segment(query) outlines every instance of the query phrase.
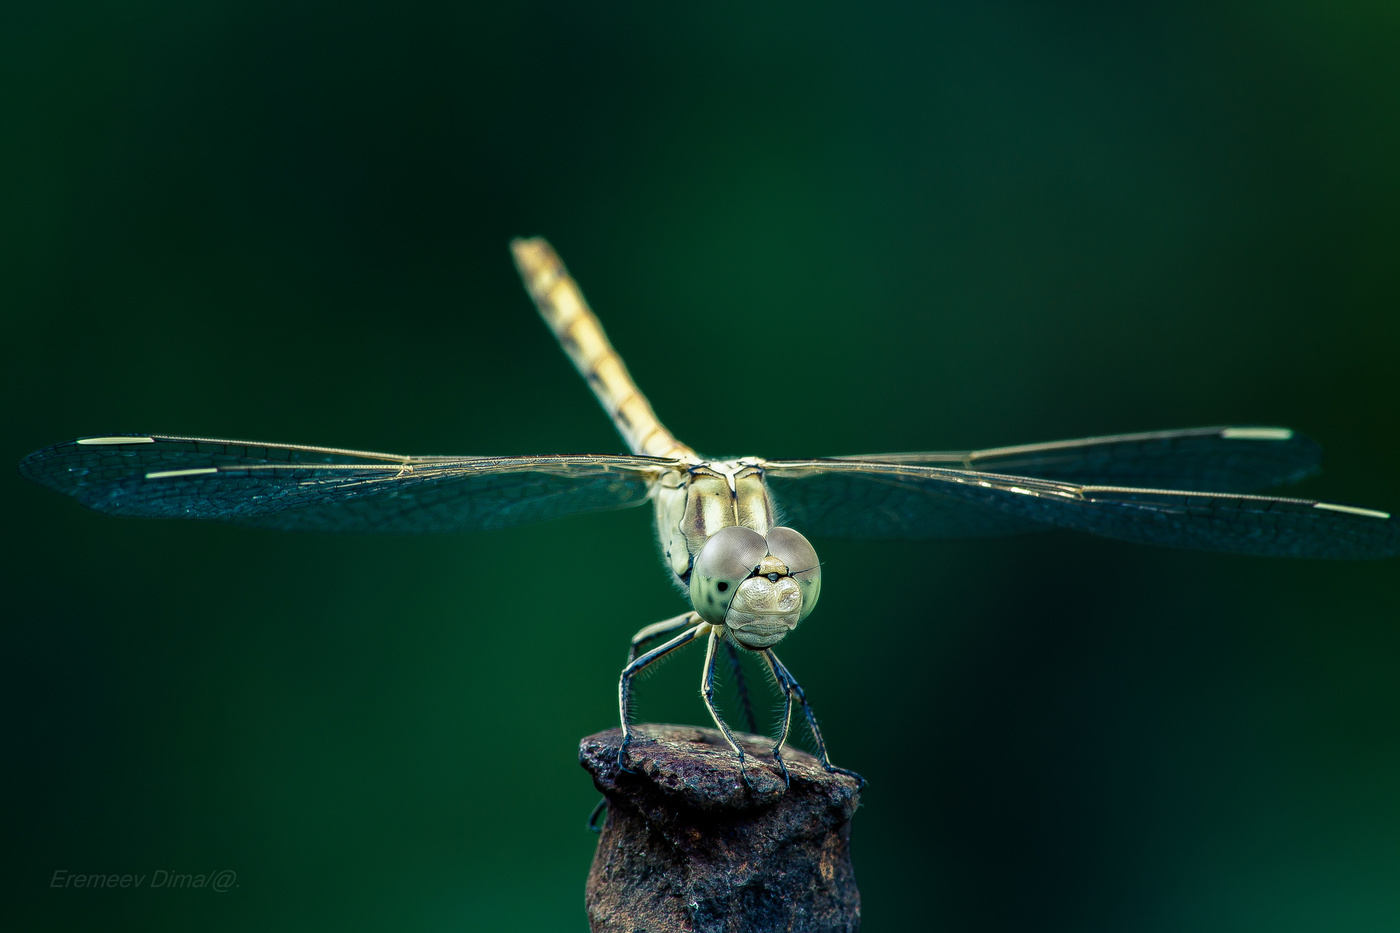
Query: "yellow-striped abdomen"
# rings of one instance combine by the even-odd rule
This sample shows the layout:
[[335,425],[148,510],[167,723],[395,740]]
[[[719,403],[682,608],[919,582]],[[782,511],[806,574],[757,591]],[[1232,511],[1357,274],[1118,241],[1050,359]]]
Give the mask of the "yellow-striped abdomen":
[[524,283],[544,319],[577,369],[587,382],[634,454],[655,457],[686,459],[695,457],[694,451],[677,440],[658,420],[649,403],[636,386],[621,359],[608,340],[597,318],[551,246],[541,238],[512,240],[511,249]]

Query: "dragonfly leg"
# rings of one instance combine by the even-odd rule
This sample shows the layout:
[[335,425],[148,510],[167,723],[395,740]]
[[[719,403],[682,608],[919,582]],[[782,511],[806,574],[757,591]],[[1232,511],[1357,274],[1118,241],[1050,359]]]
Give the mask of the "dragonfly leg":
[[[814,714],[802,688],[770,649],[763,649],[762,653],[767,661],[780,688],[788,698],[786,710],[790,712],[792,699],[801,705],[812,735],[820,763],[827,772],[842,774],[854,778],[860,787],[865,787],[865,779],[856,772],[834,766],[831,763]],[[786,739],[786,715],[782,739]],[[782,740],[775,748],[775,756],[782,745]]]
[[775,658],[771,657],[771,651],[765,651],[764,656],[770,667],[783,695],[784,704],[781,720],[780,730],[772,750],[775,760],[782,771],[786,785],[790,787],[790,778],[784,761],[782,757],[782,749],[786,742],[790,731],[792,706],[793,702],[793,692],[787,688],[785,679],[779,675],[774,665]]
[[645,627],[640,630],[632,637],[628,660],[629,664],[636,659],[641,649],[648,643],[660,637],[670,635],[685,627],[697,624],[701,621],[697,613],[692,611]]
[[732,639],[725,639],[724,644],[729,657],[736,690],[739,698],[741,709],[744,715],[747,731],[752,734],[758,731],[752,704],[746,681],[741,664],[739,651]]
[[714,688],[714,669],[716,661],[716,647],[723,638],[722,629],[718,627],[711,627],[702,679],[701,690],[702,698],[716,725],[738,757],[742,777],[746,785],[752,790],[752,785],[746,771],[746,756],[734,737],[732,732],[719,713],[713,702]]
[[602,797],[593,809],[589,816],[587,823],[588,830],[596,834],[601,833],[601,825],[598,819],[607,811],[607,797]]
[[[630,726],[629,705],[632,678],[651,664],[712,628],[708,623],[700,622],[657,647],[639,656],[632,658],[621,673],[619,684],[619,704],[622,734],[622,740],[618,754],[618,762],[621,770],[630,772],[626,765],[626,754],[633,737]],[[692,612],[683,617],[688,620]],[[643,629],[639,636],[648,630]]]

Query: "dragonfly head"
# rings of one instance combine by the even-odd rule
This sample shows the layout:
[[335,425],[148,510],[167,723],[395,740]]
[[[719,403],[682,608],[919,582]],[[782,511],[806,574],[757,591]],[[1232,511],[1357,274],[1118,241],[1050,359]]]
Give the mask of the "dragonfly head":
[[743,526],[732,526],[719,530],[705,542],[694,562],[688,589],[694,610],[708,623],[724,626],[738,644],[758,651],[781,641],[816,605],[820,591],[820,566],[813,547],[803,535],[787,527],[773,527],[766,536]]

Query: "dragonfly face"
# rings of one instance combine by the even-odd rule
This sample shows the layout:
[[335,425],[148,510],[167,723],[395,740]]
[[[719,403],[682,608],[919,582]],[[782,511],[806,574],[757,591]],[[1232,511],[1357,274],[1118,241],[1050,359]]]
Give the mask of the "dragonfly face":
[[731,638],[741,646],[754,650],[768,649],[777,643],[814,609],[820,593],[820,566],[813,547],[801,534],[787,527],[775,527],[765,536],[743,526],[729,526],[713,534],[701,550],[691,573],[689,592],[695,611],[709,624],[724,627]]

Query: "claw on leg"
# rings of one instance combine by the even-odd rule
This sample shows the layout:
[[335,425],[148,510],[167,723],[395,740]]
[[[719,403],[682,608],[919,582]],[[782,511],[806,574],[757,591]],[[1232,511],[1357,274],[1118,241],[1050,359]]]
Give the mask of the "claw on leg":
[[782,679],[777,679],[783,695],[784,706],[781,718],[780,730],[772,750],[775,760],[782,772],[786,787],[790,787],[790,778],[785,763],[782,758],[782,750],[787,740],[790,731],[792,704],[792,693],[784,685]]
[[606,797],[602,797],[593,809],[589,816],[587,823],[587,828],[592,832],[596,834],[601,833],[601,825],[598,818],[607,812],[608,804]]
[[[632,679],[651,664],[712,628],[706,623],[700,622],[697,613],[691,612],[642,629],[634,636],[629,654],[629,661],[622,672],[619,682],[619,705],[622,739],[618,752],[618,765],[620,770],[627,773],[635,773],[627,764],[627,751],[633,737],[630,725],[629,705]],[[687,625],[691,626],[661,645],[639,656],[637,652],[640,646],[660,636],[669,634]]]
[[[644,628],[633,638],[628,662],[619,679],[619,709],[622,728],[622,739],[618,751],[618,770],[628,773],[635,773],[628,765],[628,749],[633,739],[630,721],[629,701],[632,679],[654,662],[702,635],[708,635],[706,656],[700,693],[715,724],[738,759],[741,777],[748,790],[757,791],[747,771],[748,758],[714,704],[714,675],[718,647],[723,641],[738,671],[737,652],[725,636],[723,627],[701,621],[697,613],[691,612]],[[831,765],[822,735],[801,687],[769,648],[761,652],[767,663],[785,700],[780,730],[772,749],[775,763],[782,775],[785,787],[790,787],[790,774],[781,753],[789,734],[794,702],[801,706],[813,737],[819,762],[826,771],[851,777],[863,788],[866,782],[858,773]],[[642,645],[671,633],[684,629],[659,646],[639,655]],[[741,700],[747,700],[747,691],[741,687]]]
[[819,762],[826,772],[849,776],[856,780],[859,790],[865,786],[865,779],[856,772],[831,765],[826,747],[815,717],[802,689],[793,676],[770,649],[764,649],[762,653],[785,697],[785,705],[782,730],[779,741],[774,750],[777,757],[787,736],[793,700],[801,705],[815,745]]
[[774,752],[774,759],[783,777],[785,789],[790,789],[790,775],[781,754],[781,748],[775,745]]
[[627,766],[627,750],[632,738],[630,731],[624,727],[624,734],[618,752],[618,764],[619,770],[628,773],[635,773],[635,771]]
[[731,748],[738,757],[742,780],[750,791],[756,790],[746,770],[746,755],[737,742],[730,728],[720,715],[713,702],[714,686],[714,668],[716,660],[716,650],[719,643],[723,638],[722,630],[717,627],[711,627],[707,648],[706,659],[702,675],[701,694],[707,708],[713,720]]
[[756,792],[757,790],[748,774],[746,766],[747,764],[747,758],[742,750],[736,748],[738,755],[741,778],[747,789],[751,792]]

